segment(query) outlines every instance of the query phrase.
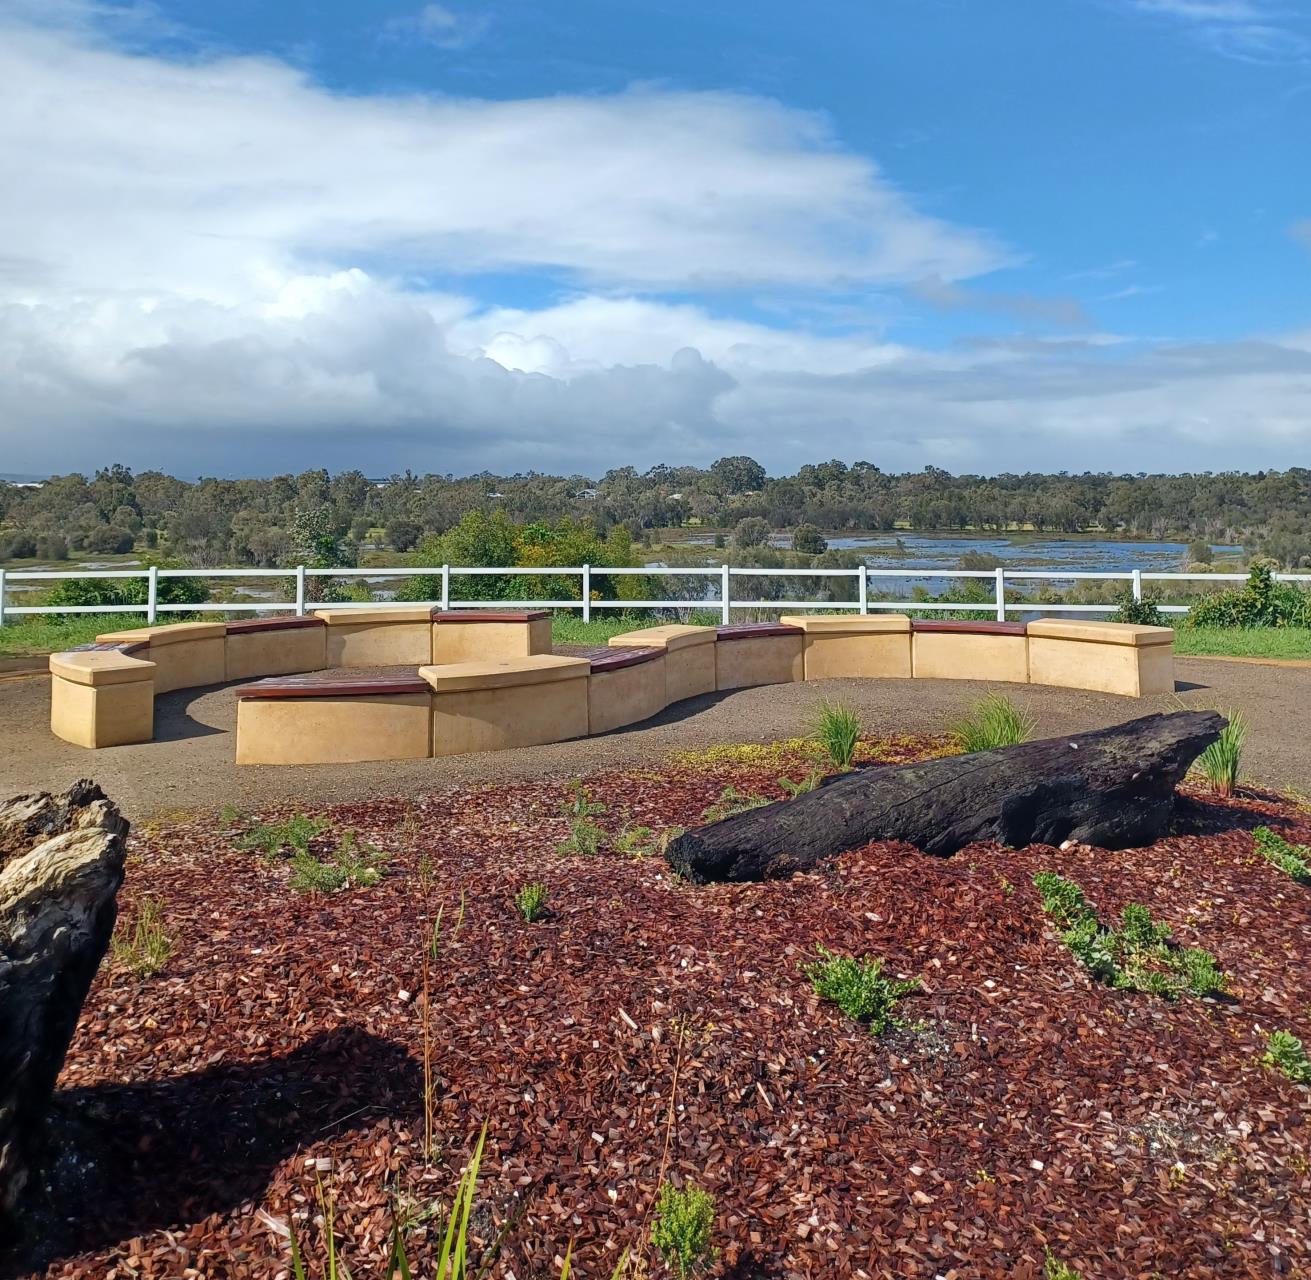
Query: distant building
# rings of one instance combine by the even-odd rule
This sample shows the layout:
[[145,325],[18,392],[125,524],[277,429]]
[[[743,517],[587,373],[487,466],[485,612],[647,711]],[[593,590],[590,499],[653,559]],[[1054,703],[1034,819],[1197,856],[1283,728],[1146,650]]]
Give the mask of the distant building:
[[586,488],[576,491],[575,497],[583,499],[596,499],[598,496],[598,490],[594,488]]

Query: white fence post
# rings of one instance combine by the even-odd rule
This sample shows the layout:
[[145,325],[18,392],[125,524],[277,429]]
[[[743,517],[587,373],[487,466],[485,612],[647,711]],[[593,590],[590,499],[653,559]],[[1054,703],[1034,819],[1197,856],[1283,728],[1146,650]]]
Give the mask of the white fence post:
[[858,571],[858,589],[859,609],[860,615],[868,615],[868,575],[866,569],[863,565]]
[[730,567],[724,563],[721,567],[721,575],[722,607],[721,614],[723,625],[729,625],[731,618]]
[[450,610],[450,589],[451,573],[449,564],[443,564],[441,568],[441,611],[445,612]]
[[1132,588],[1133,599],[1136,601],[1141,601],[1143,597],[1142,590],[1142,570],[1135,568],[1132,572],[1133,577]]
[[0,567],[0,627],[5,626],[5,570]]
[[305,567],[303,564],[296,566],[296,615],[304,615],[306,611],[306,580]]
[[153,564],[148,567],[147,596],[147,624],[152,626],[156,624],[157,618],[158,594],[158,567]]
[[591,568],[590,564],[583,564],[581,576],[582,586],[582,617],[584,623],[589,623],[591,619]]
[[1004,574],[1004,570],[1001,566],[995,570],[996,586],[996,616],[998,621],[1006,621]]

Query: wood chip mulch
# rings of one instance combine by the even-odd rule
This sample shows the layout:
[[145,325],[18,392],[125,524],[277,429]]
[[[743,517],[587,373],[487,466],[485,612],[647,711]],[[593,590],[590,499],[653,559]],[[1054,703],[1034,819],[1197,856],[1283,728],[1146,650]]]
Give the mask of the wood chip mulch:
[[[440,1214],[484,1123],[489,1137],[472,1225],[483,1242],[504,1235],[491,1275],[520,1280],[555,1278],[572,1239],[576,1277],[609,1277],[623,1248],[642,1247],[660,1178],[695,1182],[715,1194],[718,1277],[1041,1277],[1046,1249],[1088,1278],[1311,1275],[1311,1093],[1260,1065],[1266,1032],[1282,1026],[1311,1042],[1311,894],[1255,855],[1250,829],[1265,822],[1295,841],[1311,842],[1311,813],[1271,795],[1247,792],[1224,803],[1190,792],[1170,837],[1140,850],[971,847],[946,860],[904,846],[872,845],[792,882],[695,888],[670,878],[661,857],[561,856],[567,791],[557,783],[446,791],[418,802],[383,799],[326,810],[331,834],[352,830],[390,855],[381,883],[324,897],[293,893],[287,865],[235,847],[242,824],[188,816],[134,832],[121,929],[146,895],[159,899],[176,950],[161,974],[143,978],[106,964],[92,992],[59,1086],[56,1161],[21,1267],[57,1277],[272,1277],[289,1275],[288,1217],[321,1275],[324,1196],[332,1196],[338,1245],[356,1280],[381,1276],[398,1214],[416,1277],[426,1276],[438,1250]],[[1048,868],[1079,881],[1105,917],[1140,900],[1185,942],[1210,948],[1231,977],[1232,999],[1167,1001],[1093,985],[1043,918],[1031,876]],[[604,827],[694,825],[727,785],[780,798],[778,766],[719,758],[587,779]],[[924,980],[902,1007],[905,1024],[880,1040],[818,1000],[800,971],[818,947],[885,958],[889,972]],[[438,906],[443,913],[430,1001],[436,1149],[424,1159],[422,955]],[[549,885],[549,916],[529,926],[513,908],[514,891],[531,880]]]

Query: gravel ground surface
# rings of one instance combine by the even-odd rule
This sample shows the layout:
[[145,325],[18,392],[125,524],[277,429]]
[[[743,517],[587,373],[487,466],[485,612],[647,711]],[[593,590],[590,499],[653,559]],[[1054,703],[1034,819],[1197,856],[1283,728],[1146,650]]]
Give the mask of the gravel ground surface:
[[842,680],[764,687],[688,700],[640,726],[597,737],[541,747],[442,759],[348,765],[236,767],[234,760],[235,699],[232,686],[181,691],[157,699],[155,742],[91,752],[56,739],[48,730],[49,691],[47,678],[16,675],[0,678],[0,795],[64,788],[81,776],[93,776],[131,818],[233,805],[246,808],[284,801],[324,804],[383,796],[416,797],[452,785],[558,778],[649,764],[674,750],[725,743],[773,741],[803,735],[818,698],[842,699],[859,709],[868,734],[940,734],[976,699],[991,688],[1002,689],[1037,716],[1039,737],[1089,729],[1180,706],[1243,710],[1251,725],[1243,773],[1268,786],[1311,790],[1311,670],[1199,659],[1178,659],[1175,696],[1133,700],[1095,693],[1030,686],[995,686],[965,681]]

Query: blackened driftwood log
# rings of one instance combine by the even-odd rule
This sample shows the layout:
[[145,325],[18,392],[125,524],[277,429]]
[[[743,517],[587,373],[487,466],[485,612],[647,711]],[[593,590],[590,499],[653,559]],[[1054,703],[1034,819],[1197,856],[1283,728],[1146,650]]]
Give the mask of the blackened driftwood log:
[[1147,844],[1168,833],[1177,785],[1197,756],[1217,738],[1226,721],[1217,712],[1153,714],[1112,728],[909,765],[865,769],[833,778],[815,790],[687,832],[670,843],[665,856],[674,870],[693,881],[752,881],[787,877],[833,855],[879,840],[905,841],[930,854],[949,855],[972,842],[995,841],[1017,848],[1036,843],[1057,845],[1068,839],[1112,849]]
[[61,795],[35,793],[0,802],[0,1234],[12,1234],[18,1200],[37,1163],[46,1111],[91,982],[108,947],[117,916],[116,896],[123,879],[127,823],[94,783],[83,780]]

